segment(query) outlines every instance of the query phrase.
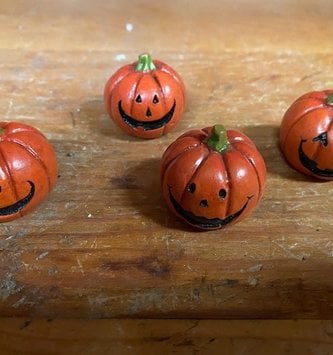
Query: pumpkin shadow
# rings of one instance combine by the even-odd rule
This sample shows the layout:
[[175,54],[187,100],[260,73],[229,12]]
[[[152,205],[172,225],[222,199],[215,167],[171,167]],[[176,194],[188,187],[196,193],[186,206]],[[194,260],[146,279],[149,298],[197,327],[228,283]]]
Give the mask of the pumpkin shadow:
[[300,173],[290,166],[288,162],[284,158],[279,145],[279,126],[275,125],[263,125],[259,126],[246,126],[240,129],[250,138],[251,138],[262,155],[266,164],[268,174],[279,176],[285,179],[296,181],[306,181],[321,182],[321,181],[312,177]]
[[137,210],[147,219],[161,226],[173,229],[188,231],[192,231],[193,230],[170,212],[163,198],[160,180],[160,158],[152,158],[143,160],[128,170],[128,182],[117,182],[126,185],[122,187],[128,192],[128,200],[132,205],[133,208]]
[[97,97],[87,101],[80,104],[79,108],[71,112],[72,121],[74,126],[78,125],[83,126],[93,133],[98,135],[107,136],[117,139],[125,141],[137,141],[142,139],[135,137],[131,136],[122,131],[109,116],[105,108],[104,102],[102,98]]

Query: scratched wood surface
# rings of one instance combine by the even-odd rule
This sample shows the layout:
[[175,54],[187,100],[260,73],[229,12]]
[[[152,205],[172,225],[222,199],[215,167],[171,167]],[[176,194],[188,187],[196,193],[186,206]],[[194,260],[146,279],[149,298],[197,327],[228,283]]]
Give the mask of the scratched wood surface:
[[[333,314],[333,186],[331,182],[319,183],[298,174],[286,165],[278,150],[277,135],[282,115],[293,100],[307,91],[332,87],[333,47],[332,0],[267,2],[263,0],[150,2],[146,0],[105,2],[101,0],[67,1],[2,1],[0,5],[0,115],[2,120],[21,121],[41,129],[54,145],[59,161],[60,175],[56,188],[35,212],[19,220],[0,225],[0,316],[95,317],[298,318],[330,318]],[[249,219],[222,231],[194,232],[170,214],[162,200],[159,182],[159,163],[162,152],[177,137],[190,128],[208,126],[221,121],[228,127],[240,129],[254,140],[266,161],[268,172],[267,188],[262,202]],[[188,106],[182,121],[175,131],[159,139],[146,141],[128,137],[120,131],[106,115],[102,99],[103,88],[107,79],[119,66],[136,60],[137,55],[146,51],[174,67],[184,79],[188,95]]]
[[51,355],[65,354],[72,355],[87,355],[122,354],[153,355],[158,353],[167,354],[205,354],[216,355],[220,354],[235,355],[243,354],[250,355],[280,355],[285,354],[324,355],[333,353],[333,321],[303,320],[294,321],[288,320],[273,321],[269,320],[172,320],[123,320],[113,319],[103,320],[17,319],[2,319],[0,323],[0,342],[2,355],[40,355],[44,354]]

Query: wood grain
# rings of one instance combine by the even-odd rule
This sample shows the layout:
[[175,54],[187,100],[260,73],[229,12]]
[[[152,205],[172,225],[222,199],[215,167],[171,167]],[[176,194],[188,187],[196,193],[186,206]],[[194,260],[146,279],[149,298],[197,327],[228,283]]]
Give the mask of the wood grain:
[[[59,161],[60,175],[56,188],[35,212],[21,219],[0,226],[0,312],[1,316],[95,317],[296,318],[330,318],[333,314],[333,224],[332,219],[333,187],[331,182],[319,183],[302,176],[287,166],[278,149],[277,134],[282,115],[294,99],[307,91],[332,87],[333,30],[331,18],[333,5],[331,1],[290,0],[281,2],[248,1],[164,2],[136,1],[108,2],[98,1],[0,1],[0,101],[1,120],[21,121],[41,129],[55,147]],[[159,166],[161,154],[174,139],[190,128],[208,126],[218,122],[241,130],[253,139],[264,156],[268,170],[267,188],[263,200],[250,218],[225,230],[204,233],[193,231],[169,213],[162,199],[159,181]],[[137,55],[145,51],[174,67],[183,77],[188,93],[188,106],[182,121],[175,131],[159,139],[147,141],[129,137],[122,133],[106,115],[102,99],[104,85],[107,79],[119,66],[136,60]]]
[[0,334],[1,354],[10,355],[25,354],[29,355],[56,354],[80,355],[93,354],[153,354],[159,353],[168,354],[233,354],[264,355],[268,353],[273,355],[290,354],[331,354],[333,350],[332,331],[332,321],[285,321],[273,321],[269,320],[253,321],[225,320],[114,320],[84,320],[2,319],[0,325]]

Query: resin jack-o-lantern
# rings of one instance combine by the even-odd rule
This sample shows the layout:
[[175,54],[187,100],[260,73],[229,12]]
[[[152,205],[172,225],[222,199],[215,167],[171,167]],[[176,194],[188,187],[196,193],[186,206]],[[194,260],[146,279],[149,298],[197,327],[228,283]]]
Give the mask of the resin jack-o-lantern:
[[34,128],[25,124],[10,122],[0,122],[0,222],[6,222],[14,219],[26,214],[35,208],[45,197],[55,184],[57,177],[57,164],[55,152],[48,141],[41,132]]
[[191,225],[203,229],[218,229],[241,220],[248,216],[260,200],[263,194],[266,180],[266,169],[264,160],[254,144],[249,138],[240,132],[232,130],[226,131],[222,124],[200,130],[192,130],[182,135],[168,147],[162,158],[161,171],[161,180],[164,199],[171,210],[178,216]]
[[185,102],[185,88],[182,80],[175,70],[158,60],[152,61],[150,54],[141,54],[137,62],[122,67],[113,74],[106,84],[104,92],[104,99],[107,110],[110,116],[114,121],[122,130],[131,135],[143,138],[156,138],[168,132],[175,127],[181,118],[184,110]]
[[325,90],[307,93],[296,100],[290,107],[285,114],[282,121],[280,129],[280,146],[283,154],[290,165],[300,172],[320,179],[333,180],[333,90]]

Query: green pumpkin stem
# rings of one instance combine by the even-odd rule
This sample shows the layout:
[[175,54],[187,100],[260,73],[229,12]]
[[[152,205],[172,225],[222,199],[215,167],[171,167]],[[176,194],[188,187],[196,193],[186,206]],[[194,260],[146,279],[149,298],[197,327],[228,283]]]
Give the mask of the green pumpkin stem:
[[326,101],[327,105],[332,105],[333,107],[333,93],[332,93],[328,95]]
[[143,71],[143,72],[155,70],[156,68],[153,62],[150,54],[146,53],[143,54],[139,55],[138,61],[136,67],[136,71]]
[[218,125],[214,125],[212,130],[211,135],[206,138],[205,143],[211,148],[218,152],[222,153],[229,149],[230,144],[227,137],[227,132],[224,126],[219,124]]

